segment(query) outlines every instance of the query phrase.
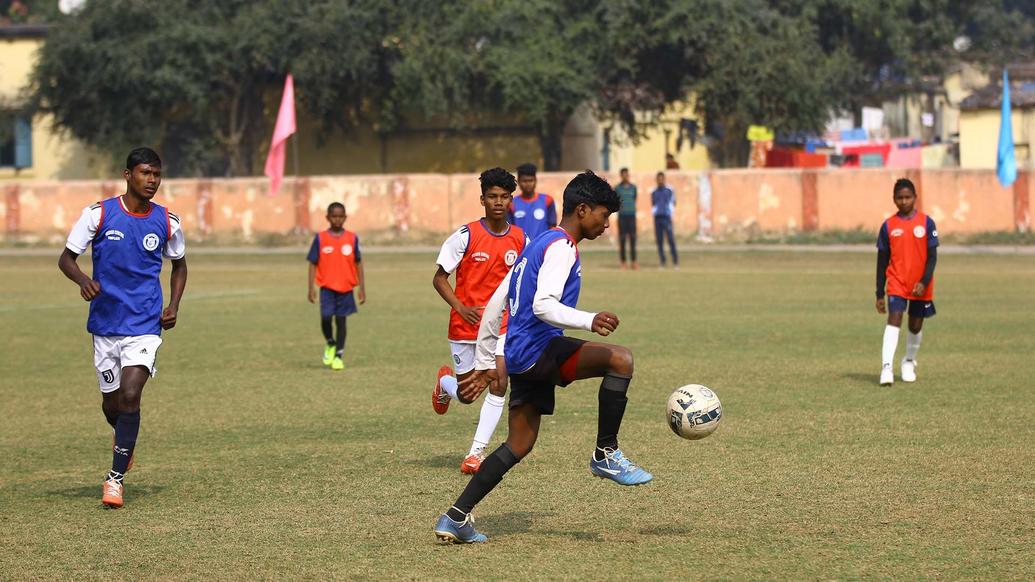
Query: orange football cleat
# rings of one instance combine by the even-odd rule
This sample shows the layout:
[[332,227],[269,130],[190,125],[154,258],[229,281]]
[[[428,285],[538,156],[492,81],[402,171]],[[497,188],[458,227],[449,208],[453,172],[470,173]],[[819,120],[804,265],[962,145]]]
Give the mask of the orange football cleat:
[[451,398],[441,387],[440,382],[442,377],[446,376],[451,374],[452,370],[451,366],[442,366],[438,371],[437,377],[432,396],[432,404],[434,411],[441,416],[447,412]]
[[460,468],[462,473],[465,474],[473,475],[477,473],[484,458],[484,456],[480,454],[471,454],[462,463]]
[[102,503],[106,506],[112,508],[120,508],[124,506],[123,495],[123,485],[113,479],[109,479],[104,483],[103,490]]

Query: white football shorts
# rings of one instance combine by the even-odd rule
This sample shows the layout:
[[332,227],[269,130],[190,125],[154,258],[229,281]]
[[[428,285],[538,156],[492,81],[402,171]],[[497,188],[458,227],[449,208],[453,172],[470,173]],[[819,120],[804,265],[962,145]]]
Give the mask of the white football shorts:
[[[454,365],[454,373],[457,375],[465,374],[473,370],[475,363],[476,343],[469,343],[449,341]],[[506,334],[502,334],[498,340],[495,352],[495,356],[504,356],[503,350],[506,337]]]
[[98,379],[100,391],[105,394],[116,390],[120,387],[121,371],[123,367],[134,366],[141,366],[146,367],[152,377],[156,374],[156,359],[158,350],[162,343],[161,337],[157,335],[125,336],[95,336],[93,337],[94,345],[94,363]]

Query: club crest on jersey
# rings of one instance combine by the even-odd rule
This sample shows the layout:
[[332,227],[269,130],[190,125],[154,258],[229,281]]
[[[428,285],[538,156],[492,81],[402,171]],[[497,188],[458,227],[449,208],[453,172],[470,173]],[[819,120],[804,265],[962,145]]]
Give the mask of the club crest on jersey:
[[546,214],[544,209],[540,208],[536,208],[533,212],[533,215],[536,220],[542,220],[544,219]]
[[516,210],[514,214],[515,218],[520,219],[520,218],[524,218],[526,216],[526,212],[523,210]]
[[895,228],[889,233],[891,237],[898,237],[903,235],[904,231],[900,228]]
[[160,240],[157,234],[153,233],[149,233],[143,237],[142,242],[144,248],[148,251],[153,251],[158,248]]
[[479,251],[472,254],[472,260],[476,262],[484,262],[488,261],[490,257],[488,253]]
[[118,230],[114,229],[108,229],[104,235],[106,239],[114,241],[122,240],[125,234]]
[[505,262],[507,266],[512,266],[516,260],[518,256],[518,254],[515,250],[511,249],[506,252],[504,256]]
[[324,254],[328,254],[333,253],[334,249],[333,246],[326,246],[321,248],[321,252]]
[[352,254],[353,250],[353,249],[352,245],[346,244],[342,246],[341,251],[343,255],[348,256]]
[[921,238],[925,236],[926,230],[924,226],[919,225],[913,228],[913,233],[916,238]]

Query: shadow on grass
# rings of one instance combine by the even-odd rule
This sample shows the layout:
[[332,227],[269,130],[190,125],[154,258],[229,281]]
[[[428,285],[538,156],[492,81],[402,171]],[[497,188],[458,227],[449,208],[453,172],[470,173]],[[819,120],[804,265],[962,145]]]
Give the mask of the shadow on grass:
[[873,373],[849,372],[851,373],[845,373],[841,375],[842,379],[853,381],[853,382],[863,384],[869,387],[874,387],[879,386],[878,378],[879,374]]
[[[51,490],[44,493],[47,497],[55,497],[72,499],[83,498],[95,498],[99,500],[101,495],[101,482],[96,485],[87,485],[71,488]],[[166,488],[162,485],[132,485],[126,487],[125,498],[128,501],[138,498],[147,497],[158,494]]]
[[532,532],[540,536],[569,538],[578,541],[603,542],[603,536],[599,533],[593,532],[565,530],[561,531],[550,529],[533,529],[533,519],[540,517],[552,516],[553,512],[535,513],[531,512],[511,512],[502,514],[484,516],[477,519],[477,528],[491,537],[521,534]]
[[404,461],[405,464],[431,468],[449,468],[458,470],[462,459],[455,454],[442,454],[440,455],[433,455],[425,456],[414,459]]

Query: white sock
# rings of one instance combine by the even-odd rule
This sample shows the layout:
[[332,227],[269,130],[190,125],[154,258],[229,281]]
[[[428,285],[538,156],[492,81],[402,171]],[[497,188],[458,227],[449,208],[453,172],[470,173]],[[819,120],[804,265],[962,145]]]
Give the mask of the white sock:
[[892,365],[898,342],[900,332],[900,328],[890,325],[886,325],[883,338],[882,359],[882,366],[888,366]]
[[469,455],[480,453],[488,444],[502,415],[505,398],[491,394],[486,395],[481,410],[479,422],[477,427]]
[[441,388],[453,399],[457,399],[457,388],[458,386],[456,377],[451,376],[443,376],[439,383]]
[[922,331],[915,334],[907,331],[907,334],[905,342],[905,360],[915,361],[922,339]]

